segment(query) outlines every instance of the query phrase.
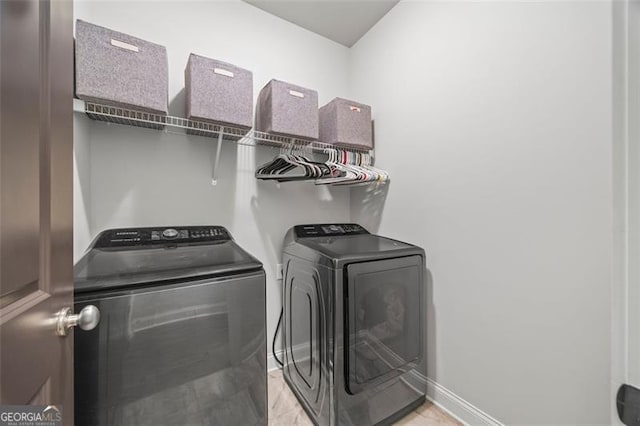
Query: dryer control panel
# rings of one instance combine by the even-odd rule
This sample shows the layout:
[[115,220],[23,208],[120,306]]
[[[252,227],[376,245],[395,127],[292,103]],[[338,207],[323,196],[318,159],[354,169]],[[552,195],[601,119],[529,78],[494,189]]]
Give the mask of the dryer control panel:
[[134,228],[118,229],[102,232],[98,238],[94,246],[96,248],[101,248],[131,246],[140,246],[161,244],[194,243],[227,241],[232,239],[229,233],[224,227],[218,226],[175,226],[177,227],[149,228]]
[[298,225],[294,227],[296,237],[299,238],[323,237],[330,236],[343,236],[350,235],[369,234],[368,230],[357,224],[314,224],[310,225]]

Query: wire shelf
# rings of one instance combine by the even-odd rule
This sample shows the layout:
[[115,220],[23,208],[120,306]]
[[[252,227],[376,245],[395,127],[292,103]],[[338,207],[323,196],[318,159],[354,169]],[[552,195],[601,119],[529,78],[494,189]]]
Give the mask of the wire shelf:
[[356,152],[373,154],[369,149],[349,146],[338,146],[315,140],[307,140],[261,132],[254,129],[217,124],[178,117],[128,109],[122,107],[103,105],[74,99],[74,111],[86,113],[89,118],[100,121],[125,125],[161,130],[171,133],[195,135],[212,138],[220,138],[249,146],[261,145],[291,149],[303,148],[318,152],[323,152],[327,149],[338,149]]
[[224,140],[250,146],[263,145],[292,151],[301,150],[324,153],[329,149],[336,149],[369,154],[373,159],[373,151],[357,147],[339,146],[325,143],[315,140],[306,140],[261,132],[254,129],[223,125],[206,122],[191,120],[185,118],[158,114],[115,106],[103,105],[74,99],[74,112],[85,113],[90,118],[94,120],[123,125],[147,128],[180,135],[194,135],[218,139],[215,154],[212,158],[212,186],[217,184],[216,176],[220,159],[221,147]]

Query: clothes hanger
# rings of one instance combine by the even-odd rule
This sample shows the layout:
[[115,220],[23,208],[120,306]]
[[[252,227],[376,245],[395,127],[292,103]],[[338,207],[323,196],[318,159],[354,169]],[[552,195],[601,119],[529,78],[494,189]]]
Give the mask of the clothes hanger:
[[370,153],[366,153],[365,156],[365,165],[364,167],[375,172],[378,175],[376,181],[379,182],[386,182],[390,180],[390,177],[387,171],[374,167],[373,168],[372,161],[372,157]]
[[[305,166],[293,160],[293,157],[285,152],[285,147],[283,146],[280,150],[280,154],[272,160],[259,167],[256,172],[256,178],[266,180],[271,179],[275,179],[284,174],[288,174],[290,177],[297,176],[295,177],[306,176],[307,172]],[[292,145],[288,148],[293,151],[294,146]]]
[[375,182],[384,182],[389,180],[389,173],[371,166],[371,155],[367,152],[356,152],[341,153],[341,162],[344,162],[346,167],[354,174],[347,176],[343,179],[336,179],[331,182],[326,182],[335,185],[363,185]]
[[353,185],[358,183],[365,182],[370,178],[370,172],[369,174],[357,165],[359,158],[358,154],[354,152],[343,150],[341,153],[341,164],[343,169],[347,172],[345,177],[341,179],[336,179],[332,184],[337,186],[346,185]]
[[357,181],[360,175],[359,171],[348,164],[350,157],[347,151],[338,149],[329,149],[329,158],[326,163],[332,168],[332,177],[316,180],[316,185],[325,185],[342,183],[347,184]]
[[256,178],[267,180],[276,180],[280,182],[295,181],[319,178],[330,174],[331,170],[326,164],[313,161],[308,159],[305,150],[310,150],[310,146],[290,144],[288,154],[281,148],[280,155],[273,160],[259,167],[256,172]]

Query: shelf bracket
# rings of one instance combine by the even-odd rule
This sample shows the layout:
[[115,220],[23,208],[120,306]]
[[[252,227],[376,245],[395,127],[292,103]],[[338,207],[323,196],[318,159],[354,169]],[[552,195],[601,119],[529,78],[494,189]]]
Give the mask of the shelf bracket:
[[216,174],[217,174],[220,157],[223,140],[223,129],[218,133],[216,152],[215,150],[215,156],[212,160],[212,179],[211,184],[216,187],[217,183]]

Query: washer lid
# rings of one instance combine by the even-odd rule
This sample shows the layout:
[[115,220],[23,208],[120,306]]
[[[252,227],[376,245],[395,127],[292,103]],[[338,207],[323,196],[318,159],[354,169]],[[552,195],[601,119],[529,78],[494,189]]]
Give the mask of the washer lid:
[[[219,277],[260,270],[262,269],[262,264],[236,244],[230,237],[215,240],[169,241],[162,243],[155,241],[151,244],[146,244],[137,239],[129,244],[105,244],[105,235],[110,237],[125,230],[109,230],[100,234],[87,252],[74,267],[74,286],[77,293],[164,282],[169,283],[184,280]],[[135,232],[141,229],[125,231]]]
[[356,260],[366,258],[374,259],[403,256],[411,254],[420,254],[424,256],[424,251],[419,247],[392,239],[370,234],[362,234],[358,235],[344,235],[332,237],[300,238],[297,242],[321,253],[335,260]]

